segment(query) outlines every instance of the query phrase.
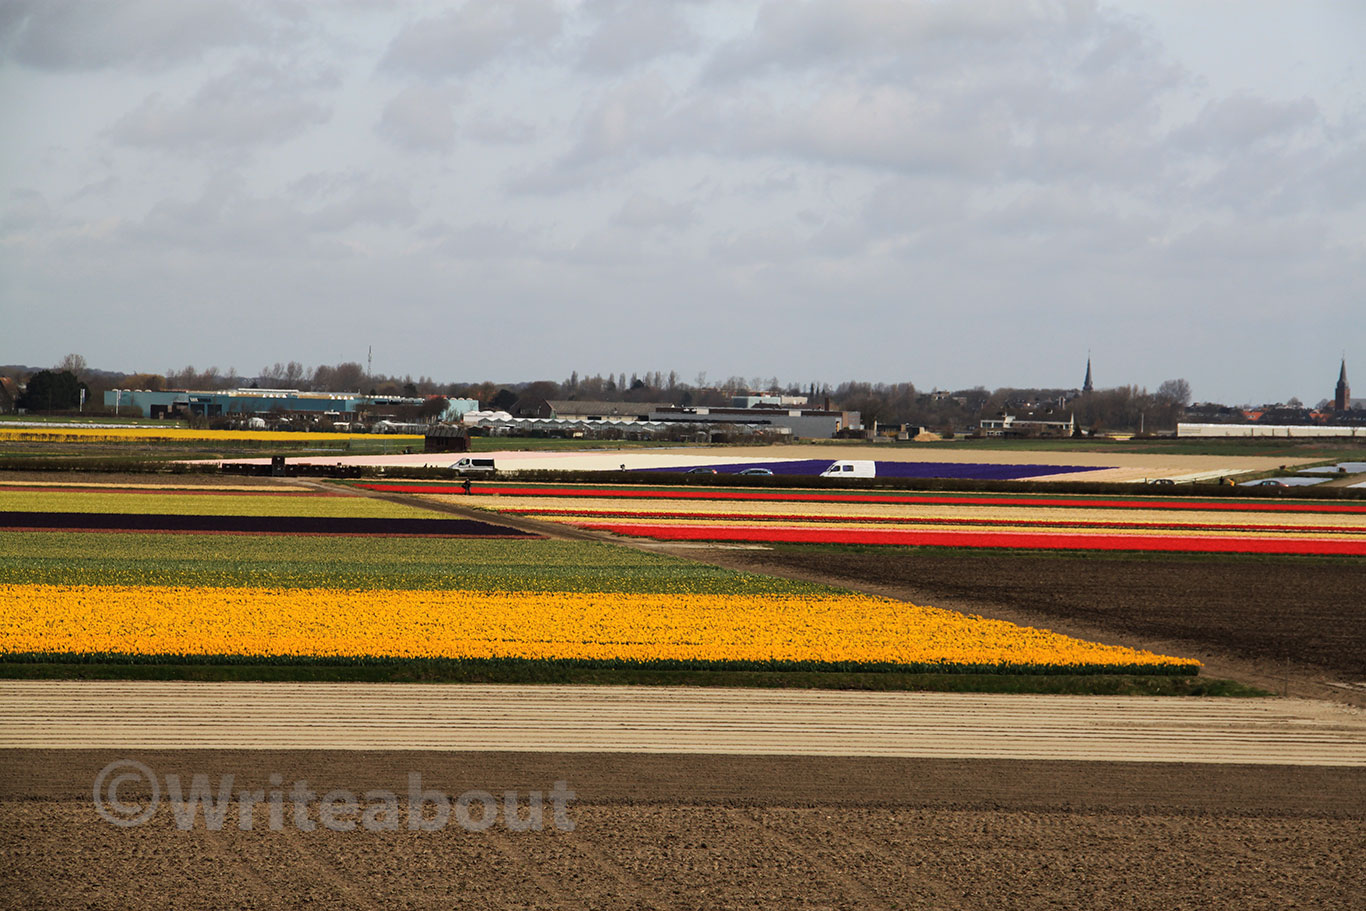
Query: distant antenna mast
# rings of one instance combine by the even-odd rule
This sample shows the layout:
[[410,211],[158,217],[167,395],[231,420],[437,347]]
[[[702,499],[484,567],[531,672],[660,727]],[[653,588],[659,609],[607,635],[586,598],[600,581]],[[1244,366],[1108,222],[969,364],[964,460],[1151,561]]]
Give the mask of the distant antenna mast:
[[372,364],[372,346],[367,346],[367,371],[366,375],[368,380],[373,377]]

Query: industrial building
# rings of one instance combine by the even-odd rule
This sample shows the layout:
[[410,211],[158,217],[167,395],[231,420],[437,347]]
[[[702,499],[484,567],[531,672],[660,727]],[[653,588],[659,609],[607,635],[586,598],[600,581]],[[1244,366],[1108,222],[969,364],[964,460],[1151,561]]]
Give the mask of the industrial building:
[[614,423],[649,432],[685,423],[703,425],[753,425],[753,429],[761,432],[766,430],[795,438],[832,438],[839,430],[860,427],[858,413],[796,407],[806,404],[805,396],[734,396],[732,407],[683,406],[658,402],[621,402],[561,400],[546,401],[535,414],[545,428],[554,427],[553,422]]
[[979,424],[979,429],[984,436],[993,437],[1005,437],[1035,435],[1049,437],[1071,437],[1076,431],[1075,417],[1070,415],[1067,421],[1052,421],[1029,418],[1022,419],[1012,415],[1004,414],[998,417],[982,419]]
[[803,395],[754,394],[732,396],[732,407],[741,408],[770,407],[792,408],[808,405],[808,397]]
[[1341,437],[1366,439],[1366,424],[1346,424],[1282,425],[1273,424],[1217,423],[1177,423],[1177,438],[1267,437],[1296,438],[1318,438]]
[[[423,397],[365,395],[353,393],[306,392],[290,389],[245,389],[216,391],[112,389],[104,393],[104,404],[116,413],[137,408],[143,416],[155,418],[190,416],[264,415],[272,413],[303,412],[351,417],[361,410],[401,406],[420,406],[427,400]],[[470,400],[451,400],[460,403],[470,403],[472,411],[478,404]]]
[[544,419],[576,421],[609,421],[613,422],[644,421],[653,410],[669,407],[669,403],[580,400],[546,400],[536,411],[534,415],[523,415]]
[[861,428],[860,413],[820,409],[780,408],[766,407],[734,408],[666,406],[652,411],[648,417],[649,421],[748,424],[788,432],[793,438],[809,438],[830,439],[842,430]]

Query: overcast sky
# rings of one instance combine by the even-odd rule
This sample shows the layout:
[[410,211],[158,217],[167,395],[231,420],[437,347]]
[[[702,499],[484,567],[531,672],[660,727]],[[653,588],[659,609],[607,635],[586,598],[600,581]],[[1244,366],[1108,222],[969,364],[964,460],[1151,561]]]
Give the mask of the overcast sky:
[[1316,402],[1331,395],[1341,354],[1366,392],[1366,2],[1170,0],[1166,2],[841,0],[759,2],[472,0],[464,3],[264,2],[0,0],[0,363],[52,364],[74,350],[95,367],[132,371],[215,365],[251,375],[274,361],[362,362],[373,344],[375,371],[456,380],[564,379],[572,370],[778,377],[785,382],[912,381],[919,387],[1080,386],[1089,349],[1098,387],[1188,378],[1197,400]]

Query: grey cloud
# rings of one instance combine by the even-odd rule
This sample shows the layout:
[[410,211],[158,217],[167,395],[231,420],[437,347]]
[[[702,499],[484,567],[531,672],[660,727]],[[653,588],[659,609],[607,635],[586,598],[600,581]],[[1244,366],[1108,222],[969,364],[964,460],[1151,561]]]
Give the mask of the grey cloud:
[[655,228],[680,229],[693,224],[696,220],[696,214],[692,205],[685,203],[670,203],[656,196],[639,193],[631,195],[613,217],[613,223],[625,227],[639,229],[651,229]]
[[623,71],[667,55],[690,51],[698,46],[698,38],[681,13],[681,6],[675,3],[637,2],[631,0],[603,0],[603,2],[585,4],[581,11],[595,21],[592,30],[583,41],[579,51],[579,68],[585,71],[608,73]]
[[560,34],[563,21],[558,9],[548,0],[468,0],[464,4],[443,15],[412,23],[392,40],[383,60],[383,66],[394,71],[408,72],[430,80],[468,74],[503,55],[515,51],[523,53],[546,46]]
[[1223,153],[1248,147],[1261,142],[1289,140],[1321,121],[1321,113],[1316,103],[1308,98],[1286,101],[1276,101],[1243,94],[1210,102],[1191,123],[1177,130],[1172,137],[1175,141],[1191,149],[1203,152]]
[[418,212],[407,187],[397,180],[378,178],[365,173],[313,173],[290,186],[290,197],[301,207],[300,217],[317,231],[338,232],[362,225],[407,226],[416,223]]
[[659,151],[666,145],[670,116],[675,114],[677,97],[664,80],[655,74],[647,74],[611,87],[582,110],[577,119],[574,147],[556,162],[508,180],[508,190],[519,193],[557,193],[583,186],[628,169],[634,165],[633,155],[646,147]]
[[285,70],[265,61],[246,61],[224,74],[210,79],[190,98],[178,103],[158,93],[147,97],[141,105],[123,116],[110,127],[107,135],[122,144],[190,151],[227,151],[256,144],[282,141],[331,118],[330,107],[306,97],[314,88],[331,85],[330,77],[309,76]]
[[1294,214],[1350,213],[1366,200],[1366,129],[1349,118],[1340,123],[1327,123],[1320,107],[1310,99],[1276,100],[1239,96],[1208,104],[1192,122],[1172,132],[1172,147],[1186,154],[1187,179],[1181,188],[1194,200],[1206,206],[1247,215],[1280,216]]
[[460,132],[463,137],[490,144],[520,144],[532,142],[538,136],[538,129],[534,123],[505,117],[487,111],[474,114],[468,122],[463,125]]
[[1070,30],[1096,17],[1094,2],[1025,3],[1014,0],[993,0],[983,3],[907,3],[894,0],[814,0],[810,2],[773,1],[761,6],[752,32],[720,46],[707,67],[710,80],[738,78],[780,70],[806,70],[827,65],[845,68],[870,65],[886,59],[913,60],[917,56],[938,51],[960,54],[974,44],[1006,44],[1019,41],[1040,29]]
[[180,250],[211,258],[223,256],[289,260],[304,256],[328,260],[357,256],[358,248],[345,233],[360,229],[402,227],[412,224],[418,216],[407,189],[397,183],[353,174],[315,174],[299,180],[282,196],[257,196],[248,191],[239,179],[227,178],[211,182],[196,199],[166,199],[153,206],[140,221],[124,223],[109,242],[137,252]]
[[443,259],[479,262],[499,260],[538,259],[546,255],[548,251],[538,233],[514,227],[507,223],[480,222],[462,225],[451,225],[443,222],[429,226],[422,233],[428,249]]
[[913,173],[957,173],[963,175],[990,173],[1001,165],[1010,134],[1007,124],[985,112],[969,119],[937,100],[890,86],[867,89],[850,86],[829,90],[805,108],[785,109],[771,107],[737,125],[740,142],[751,153],[783,155]]
[[82,2],[78,0],[10,0],[0,14],[0,41],[16,61],[33,68],[56,70],[88,70],[125,66],[156,68],[195,58],[214,48],[239,46],[269,39],[278,5],[224,1],[216,2],[188,2],[184,0],[123,0],[119,2]]
[[11,191],[0,215],[0,231],[9,234],[40,226],[48,223],[51,217],[51,209],[45,197],[38,191],[28,188],[19,188]]
[[402,90],[387,103],[376,129],[379,134],[401,146],[417,151],[448,152],[454,145],[456,125],[451,105],[462,95],[458,90],[443,87],[411,86]]
[[860,217],[873,233],[889,237],[913,237],[923,232],[942,230],[945,225],[961,221],[967,216],[969,189],[965,183],[951,183],[923,178],[897,176],[876,182],[862,206]]
[[312,252],[321,252],[305,232],[306,221],[296,209],[283,200],[252,197],[232,182],[208,187],[196,200],[163,200],[152,207],[142,221],[127,225],[121,233],[122,242],[144,250],[150,244],[163,250],[186,250],[208,255],[258,256],[275,259],[299,255],[302,246],[309,246]]
[[703,154],[786,160],[969,179],[1078,179],[1124,183],[1153,164],[1163,98],[1181,85],[1185,74],[1167,62],[1149,36],[1130,23],[1100,15],[1087,3],[1037,8],[1016,2],[991,5],[980,18],[954,5],[863,2],[766,6],[754,34],[718,54],[712,69],[734,70],[741,57],[750,71],[780,64],[790,71],[782,88],[759,79],[719,92],[714,79],[677,91],[651,72],[609,88],[578,117],[574,147],[542,171],[515,183],[528,192],[555,192],[629,169],[648,156]]

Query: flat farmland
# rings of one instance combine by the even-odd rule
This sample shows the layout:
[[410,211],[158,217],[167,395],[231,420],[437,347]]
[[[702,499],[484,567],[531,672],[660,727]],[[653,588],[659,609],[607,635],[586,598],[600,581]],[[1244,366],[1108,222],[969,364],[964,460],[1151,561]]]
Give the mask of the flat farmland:
[[[539,540],[525,531],[470,519],[432,518],[419,506],[354,495],[343,486],[311,492],[159,491],[63,487],[0,490],[0,539],[5,545],[0,563],[0,654],[9,664],[239,664],[295,665],[428,662],[473,666],[745,671],[1193,675],[1199,662],[1071,638],[900,601],[720,569],[597,543]],[[337,542],[306,533],[331,520],[346,534],[396,537],[413,533],[493,541]],[[232,531],[246,541],[220,544],[181,531]],[[300,535],[286,552],[268,536],[296,532]]]
[[[701,688],[221,683],[63,680],[5,682],[0,735],[0,805],[12,821],[1,835],[0,908],[139,907],[1032,908],[1058,900],[1079,908],[1350,907],[1363,886],[1358,851],[1366,742],[1359,718],[1343,706],[1297,700],[1064,697]],[[65,678],[165,669],[192,677],[196,659],[264,675],[343,667],[365,672],[377,661],[449,647],[468,656],[471,644],[563,649],[576,661],[629,660],[628,644],[660,650],[669,634],[690,660],[771,663],[777,652],[744,656],[737,647],[811,641],[855,650],[862,672],[809,671],[840,680],[899,677],[878,669],[878,649],[934,640],[926,617],[950,620],[937,648],[990,629],[1008,635],[996,653],[1028,659],[1029,649],[1061,647],[1044,626],[996,626],[956,611],[919,613],[915,602],[872,591],[861,568],[844,585],[791,573],[804,559],[747,568],[704,561],[787,556],[786,549],[658,552],[646,538],[615,544],[541,515],[467,509],[480,496],[434,501],[283,495],[273,515],[241,516],[270,495],[202,493],[228,517],[284,521],[320,502],[381,522],[452,513],[539,534],[488,540],[370,536],[231,534],[96,531],[0,531],[0,637],[8,673],[25,664]],[[574,830],[323,831],[258,826],[179,831],[165,807],[144,826],[117,829],[95,816],[90,786],[104,765],[132,757],[162,773],[232,775],[243,789],[307,779],[315,789],[405,788],[410,772],[449,792],[544,789],[561,779],[577,792]],[[81,498],[163,497],[173,511],[186,494],[54,489],[43,502],[75,514]],[[1088,507],[1067,506],[1060,523],[1087,522]],[[1088,649],[1127,637],[1110,631],[1075,646]],[[1192,655],[1139,648],[1178,665]],[[883,503],[855,517],[885,522]],[[954,515],[926,514],[912,520],[936,524]],[[876,559],[913,551],[877,547]],[[886,666],[908,667],[899,651]]]
[[[682,489],[581,486],[573,490],[548,486],[486,484],[467,497],[438,493],[414,494],[450,504],[476,506],[547,523],[630,536],[644,545],[736,568],[861,590],[1045,628],[1059,628],[1084,638],[1120,641],[1167,653],[1191,653],[1217,665],[1218,673],[1274,690],[1290,685],[1321,696],[1362,701],[1357,689],[1366,679],[1360,643],[1366,640],[1366,614],[1361,610],[1366,564],[1359,556],[1298,556],[1254,552],[1267,541],[1337,541],[1355,548],[1366,542],[1366,508],[1354,502],[1133,497],[1036,496]],[[770,535],[773,528],[809,530],[831,542],[870,527],[930,531],[937,546],[782,543]],[[1176,552],[1144,551],[1137,545],[1151,538],[1176,540]],[[1208,551],[1210,541],[1250,545],[1246,554]],[[1025,533],[1012,547],[996,544],[1001,531]],[[1108,537],[1120,539],[1119,552],[1091,548]],[[681,542],[657,531],[684,530]],[[1037,542],[1049,536],[1055,549],[1042,549]],[[715,532],[738,528],[732,539]]]

